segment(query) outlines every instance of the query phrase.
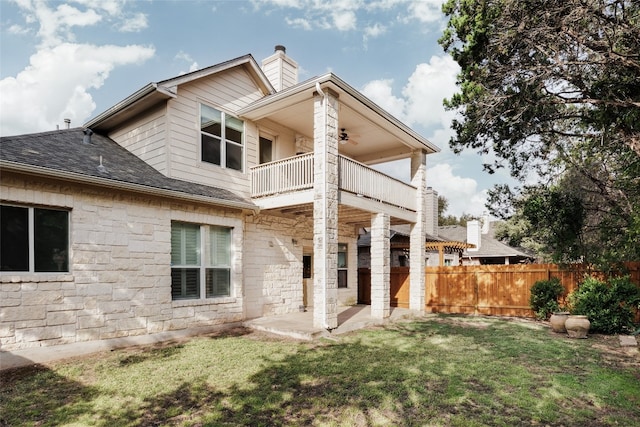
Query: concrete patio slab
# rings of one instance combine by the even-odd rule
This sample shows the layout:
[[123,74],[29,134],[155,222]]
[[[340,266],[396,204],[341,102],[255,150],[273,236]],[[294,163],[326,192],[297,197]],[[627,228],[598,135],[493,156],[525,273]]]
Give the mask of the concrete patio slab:
[[321,329],[313,327],[313,314],[311,310],[275,316],[263,317],[246,321],[242,324],[247,328],[302,340],[312,340],[319,337],[328,337],[342,334],[370,326],[380,325],[399,320],[411,318],[424,315],[408,309],[396,308],[391,308],[391,313],[389,317],[382,319],[371,317],[371,307],[367,305],[356,305],[358,306],[340,307],[338,315],[338,327],[332,330]]

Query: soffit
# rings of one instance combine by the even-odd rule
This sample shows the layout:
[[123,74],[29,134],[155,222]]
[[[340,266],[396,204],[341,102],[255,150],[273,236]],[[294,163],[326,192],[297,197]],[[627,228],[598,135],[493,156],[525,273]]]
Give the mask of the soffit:
[[323,91],[328,88],[337,94],[339,103],[338,112],[338,129],[344,128],[349,136],[348,142],[339,145],[339,153],[366,164],[372,164],[409,157],[414,150],[422,150],[429,154],[439,151],[437,147],[395,118],[347,84],[332,74],[327,74],[307,81],[264,98],[240,111],[240,116],[258,122],[264,119],[276,122],[312,140],[314,132],[314,95],[317,91],[317,83]]

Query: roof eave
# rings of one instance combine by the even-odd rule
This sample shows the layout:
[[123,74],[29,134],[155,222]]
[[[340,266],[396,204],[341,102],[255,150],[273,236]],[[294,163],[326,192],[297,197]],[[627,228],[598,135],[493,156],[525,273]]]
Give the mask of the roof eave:
[[303,93],[311,91],[315,91],[317,83],[321,88],[328,87],[339,93],[345,93],[361,105],[366,107],[374,113],[382,118],[405,135],[410,137],[408,140],[403,138],[404,142],[413,141],[412,147],[418,149],[423,149],[430,153],[435,153],[441,151],[438,147],[423,137],[351,86],[333,73],[327,73],[263,98],[242,109],[238,112],[239,116],[254,120],[262,118],[266,116],[272,108],[277,108],[274,104],[281,102],[289,98],[293,98]]
[[95,131],[103,131],[108,132],[112,127],[147,108],[166,100],[176,97],[176,94],[167,88],[159,86],[157,83],[150,83],[115,105],[84,124],[84,128],[89,128]]
[[219,206],[258,213],[260,208],[251,203],[247,203],[220,199],[168,189],[138,184],[106,178],[47,168],[15,162],[0,160],[0,169],[6,171],[25,174],[33,176],[53,178],[76,183],[93,185],[112,189],[129,191],[139,193],[175,199],[209,204],[213,204]]

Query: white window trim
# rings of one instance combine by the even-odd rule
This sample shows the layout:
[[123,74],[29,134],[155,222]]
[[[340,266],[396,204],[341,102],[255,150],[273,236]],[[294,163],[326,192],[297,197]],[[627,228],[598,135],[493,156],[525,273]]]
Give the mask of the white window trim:
[[[193,301],[201,301],[199,302],[213,301],[218,302],[225,299],[235,298],[234,274],[235,276],[234,264],[235,248],[234,241],[235,227],[229,225],[207,224],[199,224],[188,221],[178,220],[172,220],[172,224],[177,223],[199,225],[200,244],[199,251],[200,265],[177,265],[171,264],[171,269],[178,268],[189,268],[193,269],[197,267],[199,276],[199,298],[190,298],[172,299],[173,303]],[[211,227],[222,227],[230,230],[230,262],[228,266],[223,267],[210,265],[210,234],[209,232]],[[229,295],[206,297],[206,270],[215,268],[229,268]]]
[[[28,245],[29,271],[0,271],[0,276],[13,276],[27,274],[45,275],[60,274],[71,274],[72,265],[71,258],[71,219],[70,210],[62,208],[43,206],[29,206],[20,204],[8,203],[2,203],[2,206],[8,206],[27,209]],[[35,271],[35,209],[53,210],[58,211],[67,212],[67,271]]]
[[[245,173],[246,165],[246,135],[247,131],[246,120],[240,118],[217,107],[215,107],[210,103],[202,101],[198,101],[198,108],[197,127],[198,131],[199,163],[213,166],[240,173]],[[202,136],[203,134],[216,139],[219,137],[202,130],[201,126],[202,110],[203,105],[221,112],[220,161],[220,165],[202,160]],[[243,122],[242,141],[240,144],[226,139],[226,116],[230,116]],[[228,142],[242,148],[241,160],[242,164],[240,170],[226,167],[226,143]]]

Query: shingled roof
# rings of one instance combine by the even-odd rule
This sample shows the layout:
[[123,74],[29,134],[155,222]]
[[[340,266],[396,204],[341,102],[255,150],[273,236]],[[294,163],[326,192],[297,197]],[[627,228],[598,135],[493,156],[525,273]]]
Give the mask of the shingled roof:
[[84,129],[79,128],[4,137],[0,137],[0,168],[46,176],[51,176],[77,182],[85,182],[97,185],[161,194],[168,197],[189,198],[235,208],[257,210],[256,205],[231,191],[225,189],[169,178],[106,136],[93,134],[89,141],[85,141]]
[[[516,248],[507,245],[487,234],[483,234],[481,238],[481,244],[478,250],[464,252],[463,256],[482,257],[518,257],[533,258],[532,256]],[[464,226],[455,225],[453,226],[439,226],[438,231],[439,237],[449,240],[462,241],[466,241],[467,235],[467,230]]]

